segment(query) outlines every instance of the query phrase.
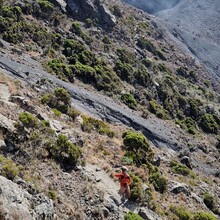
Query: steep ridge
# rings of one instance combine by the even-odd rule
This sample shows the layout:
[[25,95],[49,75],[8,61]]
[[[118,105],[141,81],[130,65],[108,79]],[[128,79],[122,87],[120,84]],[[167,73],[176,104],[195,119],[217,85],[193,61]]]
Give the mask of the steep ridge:
[[181,136],[182,131],[176,127],[172,128],[166,124],[163,120],[145,119],[135,114],[135,112],[124,106],[117,104],[110,98],[84,89],[72,84],[64,82],[49,74],[41,69],[37,68],[33,68],[33,61],[36,66],[36,62],[30,59],[26,60],[26,63],[21,64],[21,61],[17,62],[12,60],[8,57],[1,55],[0,58],[0,67],[8,73],[19,77],[19,79],[27,81],[33,84],[40,80],[40,78],[46,78],[51,80],[55,83],[67,89],[70,93],[73,99],[73,102],[77,105],[79,109],[90,113],[102,119],[110,122],[119,123],[132,127],[136,130],[142,131],[156,146],[161,147],[165,147],[170,148],[174,150],[179,150],[183,147],[181,141],[177,141],[177,137]]

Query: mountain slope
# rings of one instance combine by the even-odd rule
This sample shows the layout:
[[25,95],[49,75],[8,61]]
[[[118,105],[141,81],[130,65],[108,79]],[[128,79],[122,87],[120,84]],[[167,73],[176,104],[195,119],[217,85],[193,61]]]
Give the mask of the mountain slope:
[[[219,96],[208,79],[206,69],[165,31],[164,25],[153,17],[120,1],[92,1],[87,0],[75,1],[36,0],[16,1],[1,1],[0,32],[0,71],[0,172],[4,184],[10,184],[13,189],[11,194],[6,187],[0,187],[0,216],[4,219],[14,216],[18,219],[24,218],[24,214],[39,219],[125,219],[129,218],[160,219],[180,219],[184,216],[189,219],[196,220],[201,218],[218,219],[220,191],[219,185],[219,129],[220,125],[219,110]],[[119,183],[114,182],[114,173],[119,172],[122,165],[127,165],[133,182],[131,186],[131,199],[125,203],[120,204]],[[16,213],[7,206],[12,200],[19,209]],[[20,195],[24,193],[24,197],[16,197],[16,192]]]

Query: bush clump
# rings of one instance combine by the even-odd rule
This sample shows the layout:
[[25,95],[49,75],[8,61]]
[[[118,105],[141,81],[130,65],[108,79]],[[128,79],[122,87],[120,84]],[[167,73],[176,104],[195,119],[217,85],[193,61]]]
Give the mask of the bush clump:
[[69,93],[66,89],[59,87],[54,90],[53,94],[45,94],[41,99],[42,104],[46,104],[51,108],[57,109],[58,110],[63,113],[67,113],[70,106],[70,103],[71,97]]
[[114,132],[111,130],[110,129],[108,125],[104,122],[100,120],[95,119],[91,117],[87,117],[84,115],[81,117],[83,118],[83,122],[81,126],[83,131],[90,132],[93,130],[97,131],[99,134],[104,135],[108,135],[106,136],[112,137],[114,136]]
[[170,207],[170,209],[179,219],[180,220],[191,220],[192,218],[192,214],[185,209],[186,208],[180,207],[176,207],[172,206],[174,207]]
[[200,119],[199,124],[204,131],[208,133],[211,133],[218,134],[219,128],[219,126],[212,114],[204,114]]
[[137,101],[136,100],[133,96],[134,95],[129,94],[125,93],[127,94],[122,94],[121,97],[122,102],[128,106],[128,107],[132,109],[136,109],[137,105]]
[[57,196],[57,192],[54,190],[49,190],[48,193],[49,198],[53,200],[54,202],[56,200]]
[[198,213],[193,216],[193,220],[217,220],[217,219],[213,214],[206,212],[200,212]]
[[220,212],[217,207],[217,202],[215,198],[208,192],[206,192],[203,197],[203,200],[205,204],[212,212],[216,214],[220,214]]
[[186,176],[190,174],[190,170],[186,165],[179,163],[176,161],[171,161],[170,163],[170,167],[171,167],[173,172],[178,174]]
[[154,172],[150,174],[149,178],[149,182],[154,185],[155,190],[161,193],[164,193],[167,189],[168,183],[166,178],[161,175],[159,171],[155,172]]
[[119,60],[123,63],[131,64],[135,64],[136,60],[136,58],[135,54],[123,48],[119,48],[118,50],[117,48],[117,54],[119,58]]
[[159,118],[167,120],[170,119],[169,113],[159,104],[158,104],[156,100],[151,100],[149,103],[149,111],[153,113]]
[[124,145],[125,145],[126,151],[126,152],[125,156],[131,158],[137,165],[146,164],[151,161],[152,161],[154,155],[152,149],[151,149],[148,141],[144,135],[140,133],[132,131],[125,131],[122,136]]
[[20,114],[19,117],[20,122],[24,125],[23,126],[30,128],[32,128],[37,127],[38,123],[38,119],[33,115],[32,114],[27,112],[24,112]]
[[4,156],[0,154],[0,174],[7,178],[11,180],[14,180],[15,178],[19,173],[22,168],[21,166],[18,166],[10,159],[5,158]]
[[48,150],[53,158],[54,158],[65,166],[73,166],[77,163],[79,158],[81,157],[82,153],[81,149],[69,141],[68,142],[68,138],[64,135],[58,135],[56,142],[50,146],[48,146]]
[[142,199],[143,195],[144,191],[143,193],[142,183],[141,179],[137,176],[133,175],[135,174],[130,174],[132,180],[131,189],[131,195],[130,199],[134,201],[140,200],[139,201]]
[[52,70],[60,79],[65,80],[67,79],[68,81],[73,82],[74,82],[74,76],[70,68],[64,63],[63,63],[56,59],[53,60],[49,62],[48,63],[48,67],[52,69]]
[[181,128],[182,128],[186,130],[191,134],[193,134],[193,135],[197,133],[197,129],[195,128],[197,128],[197,124],[195,120],[194,121],[191,117],[187,117],[183,120],[181,120],[177,121],[177,124],[179,124]]
[[137,214],[134,213],[130,211],[131,212],[129,212],[124,216],[124,220],[143,220],[143,218]]
[[124,220],[144,220],[140,215],[136,214],[133,212],[129,212],[124,216]]
[[134,79],[133,80],[133,75],[134,71],[131,65],[127,63],[124,63],[119,60],[120,61],[117,61],[115,65],[114,70],[120,78],[121,79],[126,81],[127,82],[132,83]]

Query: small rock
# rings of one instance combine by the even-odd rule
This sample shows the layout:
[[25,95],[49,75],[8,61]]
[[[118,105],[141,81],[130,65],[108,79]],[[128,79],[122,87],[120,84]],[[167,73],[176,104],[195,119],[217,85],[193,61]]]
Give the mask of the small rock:
[[159,167],[160,166],[161,158],[159,157],[155,157],[153,161],[153,165]]
[[162,220],[156,213],[149,209],[145,208],[143,208],[143,207],[139,209],[138,214],[145,220]]
[[187,156],[183,156],[180,160],[181,163],[185,165],[189,168],[192,169],[191,161],[189,157]]
[[98,182],[102,181],[101,180],[101,178],[97,177],[96,177],[95,181]]
[[98,168],[97,166],[96,171],[96,172],[101,171],[101,168]]
[[173,182],[171,187],[170,192],[175,193],[173,194],[178,194],[182,192],[183,193],[187,195],[188,197],[190,194],[190,192],[187,185],[185,184],[184,184],[177,182]]
[[105,218],[107,218],[109,215],[109,210],[108,209],[104,207],[102,210],[103,213]]

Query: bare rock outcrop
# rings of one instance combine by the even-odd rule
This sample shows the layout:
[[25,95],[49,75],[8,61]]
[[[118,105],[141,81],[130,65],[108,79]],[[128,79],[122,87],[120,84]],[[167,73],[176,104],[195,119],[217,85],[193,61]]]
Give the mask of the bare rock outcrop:
[[91,19],[97,19],[99,23],[104,24],[111,27],[115,25],[116,23],[116,19],[115,17],[104,4],[99,0],[67,0],[67,8],[70,13],[82,19],[90,18]]
[[21,220],[40,219],[38,220],[45,219],[53,219],[54,217],[54,209],[53,202],[47,197],[43,194],[38,194],[33,196],[26,191],[19,187],[18,185],[2,176],[0,176],[0,184],[1,182],[0,189],[0,219],[10,220],[15,219]]

